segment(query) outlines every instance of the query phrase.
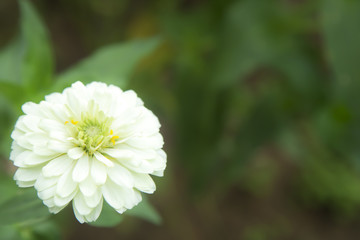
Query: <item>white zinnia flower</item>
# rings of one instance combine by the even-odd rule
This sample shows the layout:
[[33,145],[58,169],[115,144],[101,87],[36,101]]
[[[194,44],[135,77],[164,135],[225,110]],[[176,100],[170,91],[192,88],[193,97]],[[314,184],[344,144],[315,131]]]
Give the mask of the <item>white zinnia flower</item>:
[[81,82],[77,82],[60,93],[54,93],[47,96],[38,104],[30,102],[23,104],[22,109],[25,114],[19,118],[11,135],[13,139],[12,150],[10,158],[18,168],[14,177],[20,187],[29,187],[34,186],[39,196],[52,213],[57,213],[72,201],[73,209],[76,217],[80,223],[95,221],[98,217],[102,209],[103,199],[118,212],[122,213],[138,204],[141,200],[140,192],[151,193],[155,192],[155,185],[149,174],[162,176],[166,165],[166,153],[162,150],[163,144],[163,138],[159,132],[160,124],[156,116],[145,107],[134,91],[129,90],[124,92],[119,87],[98,82],[94,82],[84,86]]

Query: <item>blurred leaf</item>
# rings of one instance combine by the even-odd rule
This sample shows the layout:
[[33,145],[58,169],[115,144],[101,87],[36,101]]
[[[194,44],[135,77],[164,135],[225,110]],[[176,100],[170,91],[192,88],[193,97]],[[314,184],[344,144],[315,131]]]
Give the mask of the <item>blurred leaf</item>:
[[98,219],[94,222],[90,222],[89,224],[93,226],[100,227],[113,227],[117,225],[123,220],[123,216],[119,213],[117,212],[110,206],[105,202],[103,203],[103,207],[100,215]]
[[41,239],[48,240],[57,240],[62,239],[61,236],[61,232],[59,227],[52,221],[43,221],[45,222],[38,223],[33,225],[31,229],[32,231],[32,235],[33,235],[32,239],[37,240]]
[[265,99],[259,103],[254,107],[254,111],[245,119],[234,140],[235,147],[233,151],[232,158],[227,166],[223,166],[225,175],[222,179],[227,183],[228,180],[232,180],[237,178],[245,163],[250,159],[257,149],[258,149],[264,144],[275,138],[282,128],[286,127],[286,116],[279,113],[275,106],[269,106]]
[[308,11],[297,10],[302,8],[286,8],[284,2],[280,1],[259,0],[259,1],[244,0],[235,2],[228,10],[224,23],[224,28],[221,35],[219,47],[213,71],[213,77],[217,86],[232,86],[233,83],[244,80],[251,73],[262,67],[266,67],[270,66],[279,70],[288,76],[289,80],[297,87],[303,90],[309,91],[314,89],[312,85],[318,82],[316,78],[317,68],[313,66],[316,63],[311,59],[314,58],[313,51],[307,44],[306,38],[301,36],[307,34],[308,29],[314,24],[303,20],[308,13]]
[[37,196],[34,189],[27,189],[21,191],[15,196],[0,204],[0,225],[23,224],[28,224],[32,222],[39,221],[47,218],[50,214],[48,210],[42,203]]
[[289,126],[288,128],[284,128],[280,133],[277,139],[277,143],[288,156],[289,154],[289,159],[293,160],[294,161],[301,160],[304,156],[307,153],[303,150],[305,147],[302,143],[299,134],[294,127],[295,126]]
[[311,153],[311,157],[304,159],[300,178],[298,183],[299,193],[304,201],[311,206],[322,205],[330,208],[337,213],[350,216],[355,215],[360,203],[360,194],[359,190],[360,179],[358,174],[355,169],[350,166],[344,161],[341,159],[331,159]]
[[[358,96],[360,89],[360,69],[358,66],[358,61],[360,58],[360,50],[358,46],[360,39],[360,33],[358,29],[358,23],[360,20],[360,1],[349,1],[324,0],[321,15],[325,45],[327,49],[328,60],[334,72],[335,78],[334,90],[336,95],[336,99],[333,103],[332,112],[330,118],[323,117],[321,121],[327,123],[327,128],[322,132],[324,136],[324,140],[328,142],[334,140],[332,145],[346,153],[357,151],[360,140],[360,112],[357,103]],[[337,133],[332,140],[329,133]],[[344,112],[346,116],[346,123],[342,120]]]
[[[23,47],[20,38],[16,38],[16,39],[3,49],[1,50],[0,55],[0,82],[10,82],[14,84],[21,84],[22,78],[22,67]],[[0,87],[1,90],[3,88],[1,87]]]
[[0,79],[0,94],[4,96],[9,101],[15,105],[19,105],[19,104],[23,103],[23,99],[25,94],[25,92],[22,86],[21,85],[5,81],[2,81],[2,79]]
[[22,75],[24,83],[27,89],[35,92],[41,89],[45,89],[51,83],[53,72],[53,59],[52,52],[47,31],[36,11],[29,0],[19,0],[21,12],[21,39],[23,46],[23,69]]
[[345,96],[352,92],[357,96],[360,86],[359,82],[360,74],[360,69],[358,65],[358,61],[360,58],[360,50],[359,46],[360,38],[360,33],[358,24],[360,21],[360,1],[351,1],[325,0],[323,1],[321,16],[324,34],[325,45],[327,46],[329,60],[335,72],[337,84],[340,88],[336,89],[342,91]]
[[20,234],[18,230],[13,226],[0,226],[0,234],[1,240],[23,240],[23,239]]
[[0,94],[0,148],[0,152],[4,159],[7,159],[10,153],[11,142],[12,140],[10,136],[17,116],[17,110],[19,113],[20,109],[21,108],[14,107],[14,106],[10,101]]
[[125,214],[141,218],[150,222],[157,225],[161,224],[162,220],[161,217],[156,210],[149,202],[146,197],[143,196],[143,200],[138,205],[131,209],[125,212]]
[[1,177],[0,180],[0,193],[1,191],[0,200],[0,204],[4,203],[6,201],[11,198],[15,196],[19,189],[15,183],[14,180],[9,177],[8,178],[4,177]]
[[[263,63],[273,56],[275,52],[273,41],[266,30],[266,25],[269,19],[266,19],[273,8],[272,3],[266,3],[263,1],[240,1],[234,3],[232,7],[230,7],[225,20],[225,26],[223,32],[223,37],[220,43],[221,46],[215,66],[214,73],[214,77],[217,83],[225,86],[238,80],[255,69],[258,65]],[[265,13],[264,7],[268,5]]]
[[129,80],[130,75],[136,66],[143,58],[149,54],[158,46],[160,42],[159,38],[149,38],[151,39],[140,40],[136,40],[124,43],[116,44],[110,46],[106,46],[96,51],[94,54],[60,75],[56,84],[58,89],[61,89],[76,81],[81,81],[85,83],[93,81],[101,81],[110,84],[115,84],[124,88]]
[[24,90],[24,88],[19,84],[0,80],[0,116],[1,114],[0,123],[0,151],[5,157],[9,157],[11,142],[12,140],[10,136],[14,124],[17,117],[21,112],[21,108],[20,107],[27,95]]
[[61,239],[60,229],[58,227],[54,222],[50,221],[44,221],[40,223],[37,222],[29,226],[20,226],[14,225],[0,226],[0,236],[1,240],[57,240]]

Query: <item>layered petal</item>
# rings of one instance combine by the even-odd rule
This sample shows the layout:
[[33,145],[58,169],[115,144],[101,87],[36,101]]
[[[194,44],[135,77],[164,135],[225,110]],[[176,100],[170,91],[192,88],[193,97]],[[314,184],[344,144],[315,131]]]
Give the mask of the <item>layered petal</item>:
[[53,93],[47,96],[38,104],[30,102],[24,104],[22,108],[24,115],[20,116],[11,135],[13,141],[11,149],[10,159],[18,168],[14,176],[19,187],[34,187],[37,191],[39,197],[52,213],[57,213],[71,203],[74,213],[80,223],[95,221],[100,215],[104,200],[120,214],[138,204],[142,199],[141,192],[151,194],[156,190],[156,186],[150,175],[162,176],[166,166],[166,155],[162,148],[165,142],[159,131],[160,127],[159,121],[153,113],[145,107],[143,102],[133,90],[123,91],[119,87],[98,82],[91,83],[86,86],[80,82],[76,82],[61,93]]

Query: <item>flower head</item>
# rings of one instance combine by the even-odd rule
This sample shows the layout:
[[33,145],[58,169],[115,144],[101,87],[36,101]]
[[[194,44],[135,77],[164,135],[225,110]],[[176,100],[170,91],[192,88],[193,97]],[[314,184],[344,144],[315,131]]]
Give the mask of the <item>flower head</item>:
[[39,196],[52,213],[57,213],[72,201],[73,209],[76,217],[80,223],[95,221],[100,214],[104,200],[118,212],[122,213],[138,204],[141,200],[140,192],[153,193],[156,187],[150,175],[162,176],[166,165],[166,153],[162,150],[163,138],[159,132],[160,124],[157,118],[151,111],[144,107],[142,102],[133,91],[123,91],[117,87],[98,82],[94,82],[84,86],[81,82],[77,82],[60,93],[54,93],[47,96],[38,104],[30,102],[23,104],[22,109],[25,114],[19,117],[12,134],[13,142],[10,158],[18,168],[14,177],[20,187],[29,187],[34,186]]

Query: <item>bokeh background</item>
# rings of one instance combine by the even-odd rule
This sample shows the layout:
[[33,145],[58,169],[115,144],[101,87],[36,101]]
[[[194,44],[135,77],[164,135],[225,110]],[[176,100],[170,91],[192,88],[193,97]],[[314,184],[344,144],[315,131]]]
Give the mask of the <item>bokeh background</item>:
[[[159,44],[137,64],[128,79],[127,89],[134,89],[146,104],[160,119],[169,164],[163,178],[155,178],[157,192],[148,198],[163,219],[159,225],[126,215],[120,224],[111,228],[98,228],[76,222],[71,207],[47,221],[29,225],[14,225],[18,235],[3,227],[1,239],[47,239],[184,239],[303,240],[351,240],[360,239],[360,108],[357,103],[360,95],[360,0],[132,0],[32,0],[33,4],[47,27],[55,59],[55,73],[59,74],[106,45],[156,37]],[[24,95],[17,91],[4,90],[4,85],[2,90],[0,95],[1,179],[11,178],[14,168],[8,159],[11,141],[9,135],[25,101],[40,101],[42,92],[30,91]],[[20,17],[19,3],[12,0],[0,0],[0,47],[5,47],[19,33]],[[120,68],[126,61],[126,57],[123,62],[104,61],[104,72],[109,63]],[[12,68],[9,62],[0,58],[1,68]],[[6,189],[0,184],[1,194],[6,195]]]

